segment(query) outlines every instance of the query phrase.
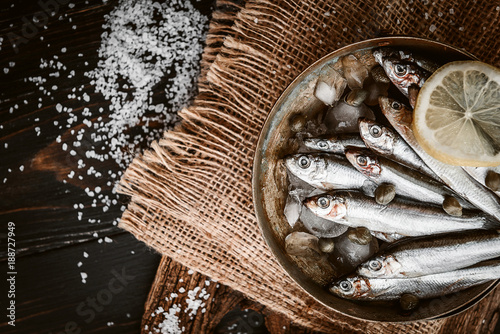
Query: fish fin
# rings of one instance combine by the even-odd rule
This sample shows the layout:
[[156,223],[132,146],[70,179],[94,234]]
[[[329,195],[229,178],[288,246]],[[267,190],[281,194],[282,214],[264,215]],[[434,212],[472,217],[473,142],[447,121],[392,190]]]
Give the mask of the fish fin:
[[500,221],[497,220],[493,218],[488,218],[490,217],[486,218],[484,224],[483,223],[483,228],[489,230],[495,230],[499,232],[500,234]]

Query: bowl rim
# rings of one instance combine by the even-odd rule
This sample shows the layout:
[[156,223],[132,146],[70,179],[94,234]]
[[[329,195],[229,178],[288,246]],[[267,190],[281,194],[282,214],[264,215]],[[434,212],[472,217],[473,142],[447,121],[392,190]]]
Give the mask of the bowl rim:
[[[265,141],[271,134],[271,127],[273,120],[283,103],[294,89],[320,65],[345,53],[358,51],[364,49],[391,45],[396,44],[401,41],[408,42],[422,43],[431,46],[445,50],[451,50],[463,56],[473,60],[479,60],[473,54],[446,43],[436,41],[424,38],[408,36],[392,36],[390,37],[381,37],[360,41],[344,46],[326,54],[312,63],[294,78],[290,84],[283,90],[271,108],[261,129],[254,153],[252,168],[252,196],[255,214],[261,234],[274,257],[287,275],[309,296],[329,309],[333,310],[347,316],[360,320],[374,322],[401,323],[409,323],[422,321],[442,319],[462,312],[470,308],[488,295],[496,287],[500,280],[495,280],[477,295],[461,305],[436,316],[418,319],[402,320],[379,320],[360,317],[335,308],[318,298],[309,291],[292,274],[291,270],[288,266],[289,259],[285,259],[285,255],[280,253],[278,249],[273,244],[275,236],[270,229],[267,229],[269,223],[264,213],[260,188],[260,179],[262,174],[264,174],[262,164]],[[296,270],[301,271],[297,267]]]

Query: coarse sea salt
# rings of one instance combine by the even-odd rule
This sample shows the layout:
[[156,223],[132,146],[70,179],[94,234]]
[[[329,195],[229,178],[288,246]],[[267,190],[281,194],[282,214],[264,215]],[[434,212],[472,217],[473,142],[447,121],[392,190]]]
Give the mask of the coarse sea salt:
[[[176,112],[188,103],[194,94],[193,87],[196,87],[196,80],[199,73],[199,65],[207,23],[207,18],[199,13],[189,1],[177,1],[173,3],[160,3],[149,0],[132,1],[124,0],[106,17],[106,22],[103,26],[106,31],[102,36],[102,42],[99,52],[100,60],[97,68],[85,74],[91,78],[97,92],[102,94],[110,103],[109,107],[111,114],[107,122],[102,122],[98,130],[114,140],[108,141],[111,157],[124,169],[132,160],[136,152],[130,152],[130,148],[157,138],[162,131],[151,133],[147,123],[158,121],[170,127],[176,119]],[[163,105],[153,93],[153,88],[160,84],[164,86],[164,92],[169,105]],[[143,129],[144,133],[135,135],[129,134],[126,130],[144,123]],[[155,111],[154,115],[149,115],[147,111]],[[158,116],[159,111],[163,116]]]
[[[160,305],[152,314],[152,316],[163,315],[163,321],[158,326],[158,328],[151,328],[156,333],[175,334],[184,332],[184,327],[180,327],[180,320],[177,314],[183,312],[187,314],[192,320],[200,308],[202,313],[206,313],[205,302],[211,295],[204,289],[206,288],[196,287],[192,290],[187,291],[187,297],[184,299],[186,290],[182,287],[178,289],[179,294],[173,292],[170,294],[170,298],[166,297],[166,301],[172,301],[177,298],[181,299],[178,304],[173,304],[166,312]],[[182,304],[186,304],[184,310],[182,308]]]

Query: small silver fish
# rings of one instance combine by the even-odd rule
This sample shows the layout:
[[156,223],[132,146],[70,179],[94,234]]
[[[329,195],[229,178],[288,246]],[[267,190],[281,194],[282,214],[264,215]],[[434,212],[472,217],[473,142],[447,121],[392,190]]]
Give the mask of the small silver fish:
[[431,298],[441,296],[459,291],[500,278],[500,263],[494,262],[479,266],[463,269],[418,277],[401,279],[393,278],[369,278],[352,275],[348,277],[337,281],[333,283],[329,290],[334,294],[346,299],[374,301],[383,300],[395,300],[400,298],[404,294],[411,294],[421,299]]
[[399,59],[391,56],[387,57],[383,56],[374,57],[384,69],[387,75],[391,81],[404,95],[408,97],[408,89],[411,85],[415,85],[421,88],[425,81],[431,74],[431,73],[421,68],[417,65],[411,62]]
[[[472,177],[478,182],[492,190],[496,195],[500,197],[500,190],[498,186],[498,180],[500,177],[500,166],[492,167],[474,167],[464,166],[463,169]],[[487,182],[492,180],[495,180],[495,182]]]
[[[453,191],[441,183],[434,180],[414,170],[385,158],[376,156],[374,153],[365,149],[355,148],[349,148],[345,153],[348,161],[360,172],[376,184],[391,184],[395,186],[396,194],[417,201],[430,203],[438,205],[442,205],[446,197],[454,195]],[[463,207],[470,208],[474,207],[459,198],[459,202]]]
[[418,54],[416,54],[408,50],[398,50],[399,52],[400,59],[409,61],[414,63],[418,65],[418,66],[431,73],[435,72],[440,66],[439,64],[429,59]]
[[412,111],[402,103],[393,99],[383,97],[379,97],[379,103],[383,113],[397,132],[420,157],[424,162],[440,179],[460,196],[478,208],[494,217],[500,221],[500,198],[491,191],[483,186],[468,175],[463,168],[446,164],[439,161],[432,157],[424,151],[418,143],[411,128],[412,118]]
[[378,278],[401,278],[422,276],[455,270],[467,267],[483,261],[489,260],[500,256],[500,231],[469,231],[465,233],[457,233],[418,238],[412,238],[393,243],[381,252],[358,266],[356,271],[360,276]]
[[352,227],[362,226],[371,230],[389,234],[394,233],[404,236],[418,236],[433,235],[441,233],[454,232],[479,229],[494,229],[500,226],[500,223],[481,213],[464,212],[463,216],[457,217],[448,215],[439,206],[396,198],[390,203],[386,205],[377,204],[374,199],[356,191],[336,191],[304,199],[304,205],[319,217]]
[[310,138],[304,139],[304,143],[306,147],[316,150],[337,154],[343,155],[346,147],[366,147],[364,142],[359,136],[355,135],[339,135],[337,136],[328,136],[320,138]]
[[285,161],[288,171],[302,180],[318,189],[324,190],[345,189],[364,189],[370,186],[372,183],[359,173],[344,157],[327,153],[311,153],[309,154],[298,154],[287,157]]
[[392,57],[397,58],[411,62],[417,65],[423,69],[431,73],[435,72],[440,66],[439,64],[421,55],[406,49],[397,49],[389,47],[381,47],[374,50],[373,54],[376,60],[380,63],[384,57]]
[[436,180],[441,181],[434,173],[402,138],[392,129],[371,120],[365,119],[360,119],[358,123],[361,137],[367,147],[382,156],[414,169]]

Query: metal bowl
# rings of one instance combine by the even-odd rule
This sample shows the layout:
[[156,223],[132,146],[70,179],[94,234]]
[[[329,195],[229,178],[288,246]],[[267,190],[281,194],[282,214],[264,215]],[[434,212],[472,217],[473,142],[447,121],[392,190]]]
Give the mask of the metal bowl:
[[331,53],[317,61],[299,75],[282,94],[273,107],[262,130],[257,144],[253,167],[253,199],[257,218],[264,238],[281,266],[298,285],[319,302],[330,308],[347,315],[360,319],[385,322],[405,322],[443,318],[464,311],[486,296],[496,285],[498,281],[484,284],[450,295],[421,301],[418,308],[409,314],[402,312],[397,302],[357,302],[340,298],[328,292],[325,286],[331,276],[323,262],[312,266],[286,253],[284,239],[292,230],[284,216],[284,208],[287,195],[287,183],[282,160],[284,156],[295,152],[290,123],[298,113],[307,119],[315,118],[325,107],[313,94],[318,75],[323,67],[329,64],[333,66],[341,57],[350,54],[360,54],[380,46],[403,47],[425,55],[429,58],[443,62],[476,58],[464,51],[445,44],[419,38],[405,37],[389,37],[368,40],[346,46]]

